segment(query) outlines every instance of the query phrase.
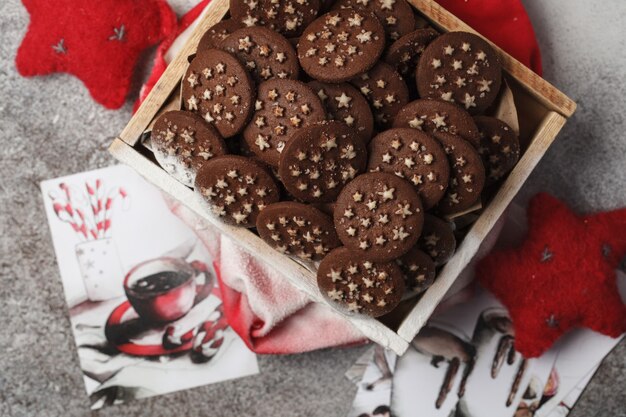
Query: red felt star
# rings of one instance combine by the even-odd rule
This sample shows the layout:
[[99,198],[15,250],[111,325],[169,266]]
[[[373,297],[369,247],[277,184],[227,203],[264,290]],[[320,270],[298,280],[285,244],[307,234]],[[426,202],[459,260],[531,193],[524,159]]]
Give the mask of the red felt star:
[[165,37],[176,28],[176,17],[165,0],[22,0],[31,17],[30,25],[16,56],[16,66],[22,76],[31,76],[62,72],[73,74],[83,82],[95,100],[104,106],[112,109],[122,107],[129,91],[134,68],[142,51]]
[[616,282],[616,270],[626,253],[626,209],[586,216],[577,216],[563,203],[548,194],[539,194],[531,201],[528,212],[529,230],[526,240],[521,247],[492,253],[478,264],[477,272],[483,286],[495,294],[508,309],[515,329],[516,349],[527,357],[536,357],[546,351],[559,337],[572,328],[583,326],[615,338],[626,331],[626,308],[619,295]]

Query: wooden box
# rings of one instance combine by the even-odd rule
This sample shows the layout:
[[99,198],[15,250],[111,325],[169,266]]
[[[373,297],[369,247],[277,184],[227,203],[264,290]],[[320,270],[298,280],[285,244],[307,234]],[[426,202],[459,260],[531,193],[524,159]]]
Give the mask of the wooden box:
[[[513,94],[520,125],[520,140],[527,146],[518,164],[508,177],[497,193],[484,207],[480,215],[460,244],[455,255],[440,272],[434,285],[418,300],[406,303],[383,322],[372,318],[356,316],[345,316],[349,321],[370,339],[400,354],[404,353],[411,341],[444,297],[461,272],[475,255],[481,243],[552,143],[563,126],[575,110],[575,103],[554,87],[500,49],[495,47],[500,54],[508,84]],[[122,132],[110,146],[110,151],[116,158],[132,167],[147,179],[188,206],[211,223],[215,222],[204,211],[196,199],[192,190],[173,179],[156,163],[150,151],[143,146],[141,138],[159,113],[177,103],[180,81],[186,70],[189,55],[194,54],[198,42],[204,31],[223,18],[229,7],[228,0],[213,0],[185,46],[169,66],[150,94]],[[251,231],[218,223],[213,223],[219,230],[237,241],[243,247],[286,275],[292,284],[318,302],[325,302],[317,289],[315,271],[273,250]],[[435,27],[442,32],[449,31],[475,31],[431,0],[408,0]]]

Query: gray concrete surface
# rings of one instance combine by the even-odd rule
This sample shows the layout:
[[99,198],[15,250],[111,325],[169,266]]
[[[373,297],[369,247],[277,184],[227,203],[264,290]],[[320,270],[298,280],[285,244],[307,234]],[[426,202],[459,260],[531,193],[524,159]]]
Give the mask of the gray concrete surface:
[[[41,180],[108,165],[114,162],[105,150],[112,137],[120,131],[130,116],[131,104],[118,111],[107,111],[94,103],[78,80],[66,75],[29,79],[19,78],[14,66],[15,53],[26,28],[28,17],[19,0],[3,0],[0,4],[0,156],[0,315],[3,319],[0,335],[0,416],[90,416],[74,348],[62,291],[38,185]],[[626,35],[626,2],[622,0],[524,0],[535,23],[543,52],[546,77],[576,100],[580,106],[579,111],[541,163],[522,192],[521,199],[541,190],[552,192],[582,210],[613,208],[626,205],[626,138],[624,122],[626,89],[626,56],[623,45]],[[344,416],[355,390],[341,375],[364,349],[354,348],[293,356],[260,358],[261,375],[254,377],[136,402],[94,413],[103,416],[293,416]],[[605,361],[573,412],[572,417],[607,416],[626,416],[626,342],[623,342]],[[182,11],[191,0],[176,0],[176,8]]]

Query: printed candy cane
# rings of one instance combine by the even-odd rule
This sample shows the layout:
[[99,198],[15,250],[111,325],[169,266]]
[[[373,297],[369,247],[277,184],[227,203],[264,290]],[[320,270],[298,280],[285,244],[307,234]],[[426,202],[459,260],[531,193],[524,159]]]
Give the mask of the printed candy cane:
[[111,228],[112,220],[112,211],[115,201],[120,196],[126,203],[128,194],[124,188],[117,188],[106,191],[102,180],[98,178],[94,181],[93,185],[86,181],[84,191],[74,189],[69,185],[63,182],[59,183],[59,190],[50,190],[48,196],[52,202],[56,216],[63,222],[68,223],[77,234],[86,239],[103,239]]
[[208,318],[205,322],[201,324],[193,341],[192,351],[190,353],[190,358],[193,363],[205,363],[209,361],[218,353],[224,342],[224,330],[228,327],[228,323],[223,311],[223,307],[221,304]]
[[88,237],[86,231],[82,227],[77,224],[72,216],[67,209],[67,205],[59,202],[53,202],[53,209],[58,218],[63,222],[70,224],[74,231],[81,235],[81,234],[86,238]]
[[166,329],[163,335],[162,342],[163,348],[168,350],[172,350],[192,341],[197,332],[197,328],[193,328],[181,334],[181,329],[174,325],[169,325]]
[[99,210],[97,200],[97,190],[95,186],[90,186],[88,181],[86,181],[85,186],[89,203],[93,217],[92,220],[93,227],[90,229],[90,233],[96,241],[99,237],[99,227],[98,229],[99,222],[98,218],[99,214]]
[[83,230],[84,219],[81,219],[76,212],[74,208],[74,204],[72,200],[72,194],[70,188],[64,183],[60,183],[59,188],[63,191],[65,198],[65,209],[74,220],[74,222],[80,230]]
[[112,211],[113,205],[117,198],[120,197],[126,202],[127,193],[124,188],[120,187],[121,188],[112,189],[108,194],[105,201],[103,208],[102,225],[102,230],[105,237],[107,233],[111,227],[112,221]]

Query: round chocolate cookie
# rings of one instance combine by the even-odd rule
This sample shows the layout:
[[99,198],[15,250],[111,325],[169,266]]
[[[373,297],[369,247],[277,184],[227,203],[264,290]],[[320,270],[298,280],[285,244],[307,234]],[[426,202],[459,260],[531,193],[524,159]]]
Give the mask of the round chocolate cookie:
[[456,249],[456,241],[453,230],[450,223],[430,214],[426,214],[424,220],[424,224],[421,235],[416,246],[431,257],[438,267],[448,262],[453,255]]
[[239,29],[244,27],[245,25],[239,21],[234,19],[227,19],[219,22],[206,31],[200,40],[196,51],[201,51],[209,49],[221,49],[222,41],[227,38],[230,34]]
[[383,51],[385,45],[384,30],[377,18],[372,14],[364,10],[345,9],[331,12],[319,17],[308,27],[300,38],[297,50],[301,66],[306,73],[315,79],[323,81],[336,83],[346,81],[368,70],[377,62]]
[[258,95],[255,107],[255,112],[250,122],[243,132],[245,140],[252,151],[263,161],[273,166],[278,166],[280,154],[294,132],[309,125],[325,120],[325,111],[319,98],[312,89],[302,82],[294,80],[278,80],[274,79],[261,83],[258,87]]
[[324,105],[327,113],[328,119],[339,121],[356,130],[365,142],[369,142],[372,136],[374,123],[372,113],[367,101],[354,87],[347,83],[333,84],[316,81],[312,81],[307,84],[314,89]]
[[247,26],[265,26],[288,37],[298,37],[302,32],[316,17],[320,9],[320,0],[288,0],[284,1],[272,0],[230,0],[230,12],[233,18],[242,22]]
[[320,261],[328,252],[341,244],[336,234],[331,217],[325,214],[309,205],[293,202],[280,202],[267,206],[256,219],[257,230],[260,236],[271,246],[282,253],[295,256],[305,260]]
[[382,129],[388,128],[392,123],[396,115],[409,101],[409,92],[406,84],[401,75],[394,70],[391,66],[383,62],[379,62],[376,66],[369,71],[351,80],[351,83],[356,86],[367,99],[372,108],[376,124]]
[[320,13],[325,13],[329,11],[334,4],[335,2],[335,0],[320,0],[321,5],[320,9]]
[[368,171],[384,172],[393,174],[410,182],[416,188],[425,210],[435,206],[445,194],[450,174],[449,164],[445,153],[439,142],[424,132],[407,128],[395,128],[383,132],[373,138],[369,145],[369,156]]
[[367,151],[362,139],[358,137],[355,131],[341,122],[331,121],[305,127],[294,133],[280,156],[279,175],[288,192],[298,199],[309,203],[325,203],[334,201],[344,186],[359,174],[365,171],[367,163]]
[[247,227],[254,227],[259,213],[269,205],[279,201],[279,189],[272,177],[261,164],[245,157],[232,155],[227,155],[214,158],[203,165],[198,172],[195,181],[195,189],[205,203],[208,203],[210,212],[221,221],[238,226]]
[[419,29],[403,36],[392,44],[388,49],[383,60],[389,64],[404,77],[411,76],[415,71],[421,55],[425,49],[433,40],[439,36],[439,33],[432,29]]
[[485,40],[474,34],[463,32],[449,32],[439,37],[430,44],[422,54],[416,74],[417,86],[421,97],[439,99],[460,105],[473,115],[481,113],[493,103],[499,92],[502,79],[502,68],[498,57],[495,51]]
[[392,311],[400,302],[404,294],[405,288],[401,270],[394,262],[374,262],[361,254],[351,251],[345,247],[341,247],[334,250],[323,259],[319,266],[317,274],[317,282],[321,293],[334,307],[349,313],[359,313],[374,317],[379,317]]
[[337,233],[344,245],[352,250],[362,253],[373,261],[388,261],[403,255],[417,242],[422,228],[424,215],[420,198],[410,183],[392,174],[380,173],[369,173],[361,175],[344,187],[337,200],[334,215],[334,222]]
[[485,170],[481,158],[476,149],[460,137],[449,133],[435,132],[435,137],[442,145],[447,155],[451,170],[450,180],[446,194],[438,206],[438,210],[444,214],[454,214],[468,209],[474,205],[479,199],[485,183]]
[[436,266],[432,259],[426,254],[414,246],[404,255],[395,261],[400,267],[403,273],[405,284],[405,295],[416,295],[421,293],[428,289],[434,282],[436,274]]
[[480,136],[475,123],[471,116],[465,111],[454,104],[438,100],[432,100],[422,99],[413,101],[405,106],[399,111],[394,120],[393,127],[408,127],[420,130],[431,134],[435,132],[444,132],[460,136],[469,142],[478,149],[480,142]]
[[487,184],[492,184],[496,182],[506,175],[518,163],[520,156],[520,146],[518,137],[508,124],[496,118],[483,116],[474,118],[481,136],[480,146],[478,150],[483,160],[487,176]]
[[256,26],[243,28],[234,32],[222,42],[222,49],[236,56],[250,72],[255,82],[259,83],[273,78],[284,79],[298,79],[299,67],[296,53],[290,42],[280,34],[265,27]]
[[159,116],[153,127],[151,135],[152,149],[158,162],[169,174],[182,183],[188,186],[193,186],[197,170],[209,159],[227,154],[228,150],[223,140],[217,131],[196,114],[185,111],[170,111]]
[[182,99],[184,108],[200,115],[208,122],[214,125],[222,136],[226,138],[234,136],[240,132],[246,125],[253,110],[254,96],[254,83],[243,66],[232,54],[216,49],[211,49],[199,52],[190,64],[182,81]]
[[414,30],[415,24],[413,9],[406,0],[339,0],[334,4],[333,9],[356,8],[361,8],[369,11],[375,14],[382,24],[385,30],[386,38],[392,42],[409,33]]

